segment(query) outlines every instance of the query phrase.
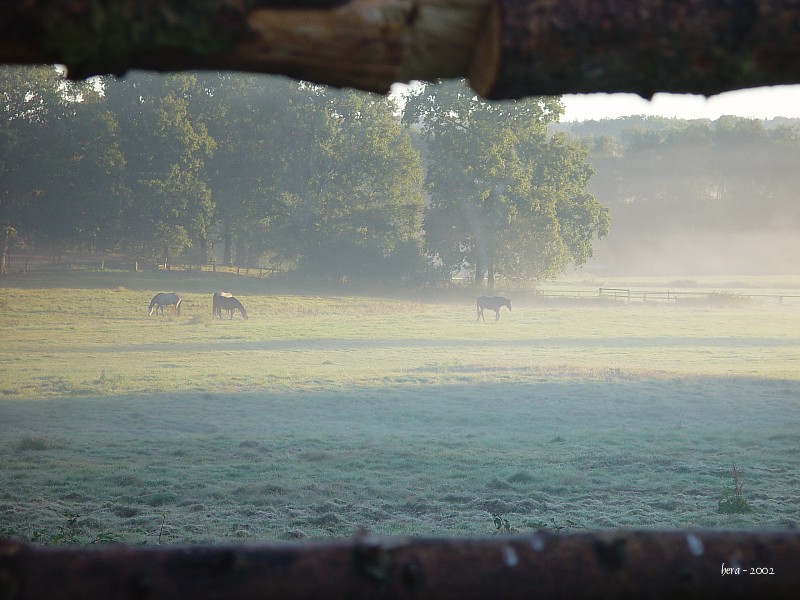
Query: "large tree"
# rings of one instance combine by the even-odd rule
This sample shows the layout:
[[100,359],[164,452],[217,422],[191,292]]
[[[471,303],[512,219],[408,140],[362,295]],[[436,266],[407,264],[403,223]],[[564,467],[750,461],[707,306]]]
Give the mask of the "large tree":
[[294,252],[301,272],[342,280],[373,279],[405,280],[421,269],[423,198],[421,165],[406,129],[401,126],[393,101],[387,98],[350,92],[340,92],[316,86],[305,86],[306,104],[298,117],[298,141],[293,160],[287,167],[282,187],[288,218],[277,222],[286,249]]
[[205,261],[207,240],[214,207],[211,192],[206,181],[205,162],[213,153],[216,143],[208,133],[207,120],[216,116],[203,114],[210,104],[206,100],[207,91],[194,75],[175,75],[167,77],[134,73],[122,80],[107,80],[104,89],[108,105],[118,121],[121,146],[127,161],[126,184],[131,191],[131,200],[125,208],[123,220],[127,228],[122,237],[129,249],[147,252],[157,247],[161,258],[167,259],[180,252],[194,250],[195,260]]
[[580,265],[592,256],[592,240],[607,233],[610,221],[608,213],[587,190],[592,172],[587,160],[587,150],[569,141],[564,135],[549,135],[547,125],[558,120],[564,110],[559,99],[539,97],[522,101],[491,104],[482,100],[464,85],[452,84],[418,86],[409,93],[403,118],[410,125],[419,127],[428,147],[427,182],[430,199],[424,226],[428,251],[440,261],[448,276],[463,270],[474,270],[476,284],[493,286],[498,272],[521,281],[554,276],[572,263]]
[[62,70],[50,67],[35,69],[0,69],[1,120],[0,125],[0,216],[3,231],[2,254],[8,253],[8,236],[13,233],[26,242],[48,247],[54,252],[68,246],[95,249],[113,244],[119,222],[118,202],[124,195],[120,188],[124,162],[115,137],[115,119],[105,108],[97,88],[93,83],[72,83],[64,81]]

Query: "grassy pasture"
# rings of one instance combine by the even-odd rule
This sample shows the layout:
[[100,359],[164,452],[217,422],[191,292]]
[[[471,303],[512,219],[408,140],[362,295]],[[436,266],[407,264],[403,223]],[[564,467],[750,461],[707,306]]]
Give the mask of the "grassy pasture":
[[[0,534],[49,543],[107,541],[162,543],[315,538],[350,534],[360,527],[387,534],[492,534],[492,513],[501,514],[517,532],[539,527],[573,529],[609,527],[784,527],[796,525],[800,512],[800,308],[756,303],[728,306],[600,302],[540,303],[522,298],[496,322],[476,323],[473,294],[441,300],[332,295],[271,288],[268,282],[197,274],[87,273],[38,279],[23,275],[5,279],[0,307]],[[211,320],[211,292],[231,288],[247,307],[251,319]],[[149,298],[158,290],[176,290],[185,297],[181,316],[147,317]],[[740,470],[744,497],[752,513],[720,514],[719,501],[733,485],[732,464]]]

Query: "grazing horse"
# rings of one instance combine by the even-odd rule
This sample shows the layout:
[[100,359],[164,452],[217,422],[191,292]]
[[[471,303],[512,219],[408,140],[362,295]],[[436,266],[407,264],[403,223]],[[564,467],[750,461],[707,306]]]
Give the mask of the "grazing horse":
[[229,292],[218,291],[213,294],[212,305],[212,318],[215,316],[219,316],[220,320],[222,317],[222,309],[220,305],[220,297],[233,298],[233,294]]
[[493,310],[496,314],[496,322],[500,317],[500,308],[507,306],[510,312],[511,308],[511,303],[509,299],[505,297],[497,296],[492,297],[482,296],[477,299],[477,317],[479,321],[482,317],[485,322],[485,318],[483,313],[484,309],[488,309]]
[[157,294],[153,297],[149,306],[149,315],[153,315],[154,310],[157,314],[160,308],[162,316],[164,313],[164,306],[174,305],[176,315],[180,315],[180,305],[182,301],[181,297],[174,293],[162,293]]
[[214,300],[215,302],[214,306],[218,308],[218,313],[221,319],[221,311],[224,310],[228,311],[231,320],[235,310],[239,310],[244,320],[248,319],[247,312],[239,300],[232,296],[218,295],[215,294]]

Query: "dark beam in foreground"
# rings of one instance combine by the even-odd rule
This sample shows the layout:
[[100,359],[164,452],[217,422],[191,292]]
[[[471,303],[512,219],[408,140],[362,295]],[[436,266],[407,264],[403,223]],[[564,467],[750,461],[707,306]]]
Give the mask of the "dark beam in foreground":
[[495,0],[482,40],[484,50],[478,53],[472,68],[474,87],[485,96],[496,99],[533,95],[556,95],[568,92],[635,92],[647,98],[658,92],[696,93],[710,95],[731,89],[800,82],[800,0]]
[[564,535],[543,532],[485,538],[402,539],[358,536],[353,539],[323,543],[228,546],[149,547],[112,546],[98,547],[41,547],[0,540],[0,598],[22,600],[96,599],[100,598],[131,599],[304,599],[314,597],[333,599],[390,598],[469,599],[500,598],[693,598],[729,600],[740,598],[796,599],[800,584],[800,533],[708,531],[610,531]]
[[203,0],[3,0],[0,4],[0,64],[65,64],[73,79],[106,73],[121,74],[130,69],[175,70],[234,70],[278,74],[325,84],[386,93],[393,82],[468,77],[478,93],[493,99],[582,92],[635,92],[647,97],[658,91],[711,94],[726,90],[767,85],[800,83],[800,0]]

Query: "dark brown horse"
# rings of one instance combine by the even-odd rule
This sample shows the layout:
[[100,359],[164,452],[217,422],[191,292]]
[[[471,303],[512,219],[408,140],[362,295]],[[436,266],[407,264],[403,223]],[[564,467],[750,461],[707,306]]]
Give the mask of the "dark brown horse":
[[218,291],[213,294],[212,303],[212,318],[218,315],[221,320],[222,316],[222,309],[220,305],[220,298],[223,297],[228,298],[232,298],[233,294],[229,292]]
[[488,309],[493,310],[496,314],[496,322],[500,317],[500,310],[503,306],[507,306],[510,312],[511,308],[511,303],[509,299],[505,297],[497,296],[490,297],[482,296],[477,299],[477,314],[479,321],[482,317],[485,322],[485,318],[483,313],[484,309]]
[[212,313],[222,318],[221,312],[224,310],[228,311],[229,318],[232,319],[235,310],[239,310],[240,313],[245,320],[248,319],[247,313],[240,301],[227,292],[216,292],[213,297]]

